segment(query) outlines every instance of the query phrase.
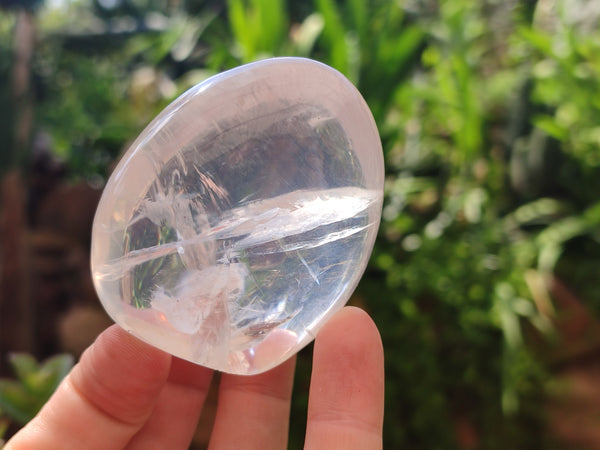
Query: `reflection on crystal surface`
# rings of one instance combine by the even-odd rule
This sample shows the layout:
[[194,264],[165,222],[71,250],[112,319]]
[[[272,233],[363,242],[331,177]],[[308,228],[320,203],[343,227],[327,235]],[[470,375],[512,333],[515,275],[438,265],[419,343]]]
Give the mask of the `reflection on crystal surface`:
[[346,302],[364,270],[378,226],[382,197],[383,168],[381,148],[371,115],[356,90],[340,74],[320,64],[295,57],[263,61],[218,76],[183,95],[148,127],[120,162],[106,188],[95,219],[92,252],[92,270],[98,292],[107,311],[119,324],[144,340],[175,355],[220,370],[243,374],[257,373],[275,366],[309,342],[325,319]]

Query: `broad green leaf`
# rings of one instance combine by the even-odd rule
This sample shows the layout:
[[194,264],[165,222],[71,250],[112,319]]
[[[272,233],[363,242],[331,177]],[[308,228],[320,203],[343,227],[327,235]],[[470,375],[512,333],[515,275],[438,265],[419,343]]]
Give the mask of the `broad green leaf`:
[[9,362],[14,372],[17,377],[21,382],[25,382],[31,374],[35,373],[39,370],[38,363],[35,358],[31,355],[27,353],[13,353],[9,355]]
[[39,370],[35,375],[35,387],[38,394],[43,397],[49,398],[56,389],[63,378],[68,374],[74,363],[73,356],[66,354],[54,356],[42,363]]
[[0,379],[0,407],[9,417],[21,424],[24,424],[31,420],[38,410],[35,397],[28,393],[18,381],[10,380]]
[[537,116],[533,121],[534,125],[540,129],[544,131],[549,135],[559,140],[564,140],[567,136],[568,131],[563,127],[559,125],[553,117],[547,116]]

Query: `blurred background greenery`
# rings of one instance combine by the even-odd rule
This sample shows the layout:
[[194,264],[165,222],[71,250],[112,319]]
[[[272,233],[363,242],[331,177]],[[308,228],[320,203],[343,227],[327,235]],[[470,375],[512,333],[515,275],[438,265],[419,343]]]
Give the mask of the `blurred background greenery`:
[[[41,359],[63,350],[76,354],[86,342],[71,343],[79,329],[65,318],[74,316],[87,331],[101,329],[106,322],[91,313],[98,305],[88,279],[87,258],[91,217],[101,188],[118,156],[164,106],[186,89],[220,71],[269,56],[292,55],[312,57],[339,69],[358,87],[369,105],[379,127],[386,160],[386,198],[381,229],[368,270],[351,302],[365,308],[379,325],[386,352],[385,448],[472,448],[499,449],[564,448],[566,440],[578,448],[598,448],[600,441],[586,435],[585,420],[569,425],[569,386],[596,371],[591,383],[600,385],[596,364],[600,343],[596,318],[600,309],[600,161],[600,2],[592,0],[302,0],[0,0],[0,169],[3,180],[0,315],[0,373],[9,377],[7,353],[26,350]],[[310,362],[309,348],[300,354],[293,409],[290,449],[301,448]],[[0,427],[12,420],[5,406]]]

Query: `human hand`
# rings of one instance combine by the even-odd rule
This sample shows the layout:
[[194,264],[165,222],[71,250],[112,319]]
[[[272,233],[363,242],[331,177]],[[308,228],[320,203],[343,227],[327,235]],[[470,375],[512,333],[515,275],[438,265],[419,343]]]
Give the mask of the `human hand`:
[[[86,352],[38,415],[6,444],[5,450],[38,449],[183,449],[189,446],[211,381],[212,370],[173,357],[140,341],[115,325],[102,334]],[[305,449],[381,449],[384,393],[383,349],[377,328],[368,315],[358,308],[346,307],[336,314],[319,332],[315,342],[305,445]],[[265,373],[253,376],[222,375],[219,390],[219,402],[209,449],[285,449],[287,445],[289,415],[295,358]]]

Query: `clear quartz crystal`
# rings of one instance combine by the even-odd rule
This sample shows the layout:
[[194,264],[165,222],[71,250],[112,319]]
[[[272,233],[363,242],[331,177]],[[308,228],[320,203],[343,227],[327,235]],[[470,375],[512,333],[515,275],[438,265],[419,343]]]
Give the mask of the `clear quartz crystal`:
[[383,193],[383,156],[376,126],[364,101],[352,84],[336,71],[315,61],[299,58],[275,58],[243,66],[208,79],[179,97],[147,127],[121,160],[107,184],[94,220],[92,247],[92,275],[104,308],[118,324],[143,340],[174,355],[227,373],[256,374],[278,365],[311,341],[322,324],[346,303],[364,271],[378,229]]

